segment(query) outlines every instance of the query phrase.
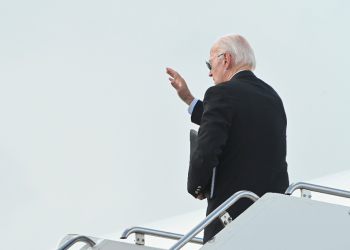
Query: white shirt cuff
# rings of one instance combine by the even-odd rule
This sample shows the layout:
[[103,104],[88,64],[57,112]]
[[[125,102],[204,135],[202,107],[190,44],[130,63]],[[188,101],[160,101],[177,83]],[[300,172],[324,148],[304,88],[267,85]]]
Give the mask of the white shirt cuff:
[[190,105],[188,109],[188,112],[191,116],[193,111],[193,110],[198,100],[199,99],[194,98],[194,99]]

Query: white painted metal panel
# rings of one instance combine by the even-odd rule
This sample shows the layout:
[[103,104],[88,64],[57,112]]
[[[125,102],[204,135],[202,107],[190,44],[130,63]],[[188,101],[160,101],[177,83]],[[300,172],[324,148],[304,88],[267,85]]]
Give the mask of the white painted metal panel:
[[201,248],[203,250],[213,250],[218,249],[222,250],[231,249],[306,249],[350,249],[350,222],[349,207],[283,195],[270,193],[265,195],[231,223],[217,235],[213,243],[208,243]]
[[133,244],[115,241],[109,240],[104,240],[101,244],[97,244],[96,246],[92,248],[87,248],[90,250],[159,250],[159,248],[156,248],[144,246]]
[[[205,216],[205,208],[194,211],[187,213],[170,217],[163,220],[158,221],[142,225],[137,225],[143,227],[165,231],[182,234],[185,234],[189,231],[201,221]],[[154,247],[167,249],[171,247],[176,241],[168,239],[161,238],[145,235],[145,245]],[[110,239],[116,241],[126,242],[134,244],[135,235],[130,235],[127,239],[121,240],[120,237],[125,228],[122,230],[109,234],[101,236],[100,238]],[[183,247],[182,250],[198,250],[201,246],[201,245],[189,243]],[[203,237],[203,232],[196,236],[199,237]]]
[[[164,250],[162,249],[153,247],[143,246],[135,244],[128,243],[98,238],[94,237],[90,237],[96,244],[95,246],[91,247],[87,244],[81,242],[73,245],[73,246],[68,249],[70,250]],[[64,237],[60,240],[56,249],[66,242],[69,239],[75,236],[77,235],[75,235],[71,234]]]

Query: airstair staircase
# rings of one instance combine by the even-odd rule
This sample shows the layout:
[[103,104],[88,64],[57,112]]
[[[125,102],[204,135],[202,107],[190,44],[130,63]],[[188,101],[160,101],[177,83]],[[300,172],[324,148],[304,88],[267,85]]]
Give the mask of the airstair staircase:
[[[341,190],[307,183],[300,182],[290,185],[285,194],[267,193],[260,198],[255,194],[249,191],[243,191],[237,192],[209,215],[189,232],[185,235],[138,227],[127,228],[121,235],[121,239],[125,239],[131,235],[135,234],[135,244],[79,235],[67,235],[58,242],[57,250],[67,250],[79,242],[87,243],[80,250],[147,250],[160,249],[145,245],[145,235],[170,239],[178,241],[168,250],[178,250],[190,243],[203,245],[200,250],[258,249],[350,249],[350,207],[317,201],[311,199],[311,191],[341,197],[350,198],[350,191]],[[220,218],[225,228],[204,245],[202,239],[195,237],[216,218]],[[255,203],[233,221],[226,210],[240,199],[248,199]],[[301,198],[290,195],[296,190],[301,190]]]

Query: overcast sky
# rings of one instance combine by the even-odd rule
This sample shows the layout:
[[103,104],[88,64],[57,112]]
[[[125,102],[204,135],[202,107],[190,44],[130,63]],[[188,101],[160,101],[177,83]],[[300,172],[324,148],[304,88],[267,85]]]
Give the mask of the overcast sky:
[[255,52],[257,62],[256,75],[272,86],[280,95],[284,103],[288,121],[288,163],[291,182],[308,180],[349,169],[350,129],[349,72],[350,60],[349,1],[150,1],[0,1],[0,8],[0,210],[0,236],[2,249],[49,249],[55,246],[59,238],[69,233],[76,233],[96,236],[205,207],[207,203],[195,200],[186,191],[189,150],[189,129],[198,127],[190,123],[186,105],[180,101],[167,79],[165,67],[172,67],[185,78],[194,96],[201,99],[207,88],[213,85],[204,61],[208,59],[210,48],[217,38],[228,33],[239,33],[246,37]]

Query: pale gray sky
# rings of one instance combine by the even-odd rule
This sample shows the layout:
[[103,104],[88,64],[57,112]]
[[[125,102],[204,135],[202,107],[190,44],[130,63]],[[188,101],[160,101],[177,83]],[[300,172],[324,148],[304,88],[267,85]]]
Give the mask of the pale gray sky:
[[349,1],[108,1],[1,1],[0,6],[0,181],[1,185],[0,198],[0,236],[3,249],[48,249],[54,247],[59,238],[70,232],[96,236],[207,206],[187,194],[186,188],[189,153],[189,129],[198,127],[190,123],[185,104],[180,101],[167,79],[164,68],[168,66],[180,72],[196,97],[202,98],[206,89],[213,84],[204,62],[208,59],[210,47],[218,37],[230,33],[239,33],[246,37],[255,52],[257,63],[256,75],[274,87],[284,102],[288,120],[288,162],[291,182],[302,181],[349,169],[350,129],[349,77],[347,71],[350,65]]

